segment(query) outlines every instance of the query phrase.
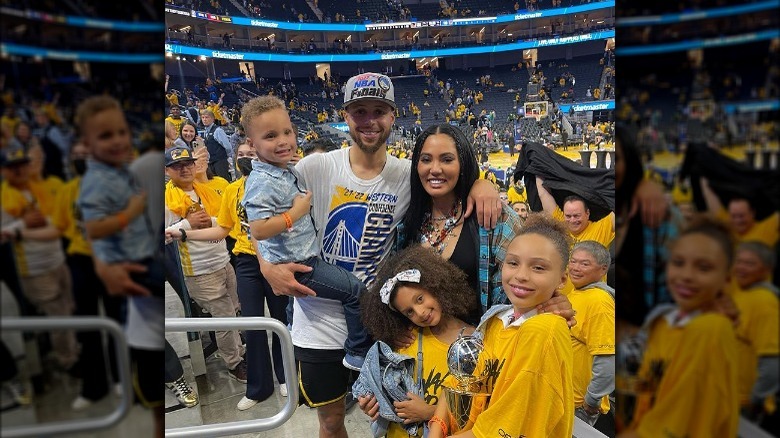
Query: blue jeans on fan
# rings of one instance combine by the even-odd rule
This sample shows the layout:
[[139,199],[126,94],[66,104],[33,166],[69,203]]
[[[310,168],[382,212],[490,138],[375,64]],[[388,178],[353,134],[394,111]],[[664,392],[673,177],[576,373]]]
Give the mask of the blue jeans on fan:
[[359,300],[361,295],[367,291],[366,286],[356,277],[344,268],[330,264],[317,257],[313,257],[298,263],[306,265],[313,268],[309,273],[295,273],[298,282],[314,290],[318,297],[339,301],[343,305],[348,334],[344,347],[346,353],[343,363],[348,368],[359,371],[362,366],[365,356],[369,349],[374,343],[361,321]]

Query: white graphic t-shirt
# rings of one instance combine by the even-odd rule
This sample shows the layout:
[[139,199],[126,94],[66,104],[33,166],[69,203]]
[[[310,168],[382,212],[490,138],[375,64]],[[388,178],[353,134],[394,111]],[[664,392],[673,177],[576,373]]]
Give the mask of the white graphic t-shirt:
[[[411,162],[388,155],[385,167],[379,175],[369,180],[360,179],[352,173],[349,161],[349,147],[324,154],[313,154],[301,160],[296,167],[306,187],[313,192],[312,205],[312,215],[321,249],[320,255],[326,262],[342,266],[369,286],[374,280],[381,261],[392,249],[395,239],[396,228],[408,209],[410,198],[410,176]],[[320,349],[340,349],[346,337],[346,328],[341,303],[331,300],[307,297],[295,300],[292,336],[294,344],[300,347]]]

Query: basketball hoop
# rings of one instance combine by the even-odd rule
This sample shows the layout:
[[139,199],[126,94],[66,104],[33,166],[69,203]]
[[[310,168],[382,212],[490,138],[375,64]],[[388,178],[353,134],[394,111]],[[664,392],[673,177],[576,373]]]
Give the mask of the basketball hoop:
[[526,102],[524,105],[525,113],[525,117],[530,118],[534,118],[537,122],[548,114],[548,102],[544,101],[537,101],[535,102]]

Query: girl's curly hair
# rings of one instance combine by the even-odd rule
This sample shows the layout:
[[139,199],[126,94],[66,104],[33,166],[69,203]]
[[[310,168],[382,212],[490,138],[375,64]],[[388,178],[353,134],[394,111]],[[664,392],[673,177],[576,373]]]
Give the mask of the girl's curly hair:
[[[380,340],[391,345],[407,331],[411,323],[407,317],[392,309],[381,301],[379,292],[386,281],[400,272],[410,269],[418,269],[421,274],[420,284],[400,282],[398,283],[419,287],[429,292],[438,301],[444,315],[451,315],[462,319],[466,318],[477,302],[476,293],[468,284],[466,274],[453,264],[437,255],[430,249],[418,244],[407,248],[388,259],[383,263],[373,285],[361,298],[361,313],[363,324],[375,340]],[[397,288],[391,292],[390,303],[394,299]]]

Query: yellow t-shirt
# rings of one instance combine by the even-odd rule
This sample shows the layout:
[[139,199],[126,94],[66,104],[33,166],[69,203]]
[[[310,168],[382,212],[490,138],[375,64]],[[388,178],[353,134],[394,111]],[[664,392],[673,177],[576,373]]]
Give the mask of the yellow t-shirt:
[[245,177],[242,177],[226,187],[222,197],[222,202],[220,210],[217,216],[217,224],[221,227],[230,229],[229,236],[236,240],[232,253],[236,255],[242,253],[252,255],[257,255],[249,238],[249,228],[245,210],[241,203],[243,198]]
[[220,110],[220,105],[214,104],[216,105],[207,106],[207,109],[211,110],[213,113],[216,120],[220,121],[220,123],[224,126],[226,123],[226,121],[222,114]]
[[187,119],[185,117],[181,116],[180,115],[178,119],[176,119],[171,116],[169,116],[164,120],[174,125],[175,129],[176,129],[176,133],[180,133],[181,131],[181,127]]
[[92,252],[91,247],[84,237],[85,235],[84,223],[82,219],[80,210],[77,204],[80,189],[81,177],[76,177],[63,185],[59,192],[52,217],[52,222],[63,234],[63,236],[69,240],[67,254],[72,255],[77,254],[91,256]]
[[[757,372],[758,360],[760,356],[777,356],[780,352],[779,340],[780,302],[774,292],[762,286],[758,285],[747,290],[737,290],[733,297],[736,305],[740,312],[739,325],[736,330],[739,349],[739,385],[740,401],[743,405],[749,402],[753,387],[757,378]],[[774,410],[774,396],[768,401],[770,410]]]
[[[511,186],[507,191],[508,200],[510,205],[519,202],[527,202],[527,193],[525,189],[521,194],[516,190],[515,186]],[[510,147],[514,147],[511,144]]]
[[173,106],[173,105],[178,106],[179,104],[178,96],[174,93],[172,92],[166,94],[166,97],[170,104]]
[[[576,311],[578,324],[571,328],[571,339],[574,361],[573,379],[574,383],[574,407],[581,406],[584,402],[584,398],[592,377],[592,371],[593,355],[615,355],[615,300],[605,291],[598,288],[589,288],[584,290],[575,289],[568,295],[572,308]],[[608,396],[603,396],[600,407],[602,413],[607,413],[610,407]]]
[[11,185],[6,181],[2,181],[2,201],[0,205],[9,215],[15,218],[19,218],[23,215],[27,208],[36,207],[46,216],[51,216],[54,210],[56,199],[57,186],[56,181],[62,181],[57,178],[53,179],[50,178],[43,181],[30,181],[28,190],[21,191]]
[[572,437],[574,414],[573,387],[572,375],[573,359],[569,330],[564,318],[550,314],[540,314],[529,318],[519,326],[513,325],[505,328],[503,320],[496,316],[487,322],[484,343],[485,360],[495,361],[494,369],[499,369],[488,408],[478,416],[472,430],[475,436],[481,438],[506,436],[517,437]]
[[[427,327],[423,329],[423,375],[424,398],[427,404],[434,405],[438,403],[443,383],[447,382],[448,386],[455,386],[454,377],[450,375],[447,364],[447,353],[449,345],[439,340],[431,332]],[[390,423],[386,438],[406,438],[410,436],[398,423]],[[396,352],[417,359],[418,347],[418,341],[416,340],[411,345]],[[414,372],[414,380],[417,381],[417,363]],[[415,436],[422,437],[422,427]],[[415,338],[417,338],[420,328],[414,331]]]
[[[592,240],[597,241],[608,249],[615,236],[611,218],[614,213],[611,213],[598,221],[589,223],[587,227],[580,233],[576,235],[569,233],[573,240],[573,244],[583,241]],[[567,296],[575,289],[567,275],[566,282],[561,290],[563,295]],[[565,218],[563,212],[560,208],[556,208],[553,217],[558,220],[565,222]],[[605,275],[600,281],[607,281]]]
[[739,414],[739,399],[737,383],[738,361],[738,350],[736,337],[730,321],[720,314],[708,313],[695,316],[686,324],[681,327],[672,327],[664,315],[652,323],[647,345],[639,373],[640,392],[637,396],[635,413],[631,428],[636,430],[642,438],[673,436],[678,437],[736,437]]
[[[21,218],[29,208],[37,208],[50,222],[55,211],[56,201],[55,190],[51,189],[51,185],[44,181],[30,181],[26,190],[20,190],[4,180],[0,184],[0,207],[10,216],[16,219]],[[60,242],[57,238],[56,241],[16,241],[13,246],[16,265],[19,274],[23,277],[33,276],[57,266],[49,264],[54,262],[60,263],[59,254],[64,261],[64,253],[61,248]],[[41,253],[51,256],[51,259],[44,259]]]
[[[780,226],[780,213],[776,212],[761,221],[757,221],[752,228],[742,235],[734,233],[734,237],[740,242],[757,241],[763,243],[772,249],[778,242],[779,237],[778,230],[778,226]],[[727,223],[731,222],[727,210],[721,209],[717,218]]]
[[[569,233],[575,243],[582,241],[593,240],[599,242],[608,249],[615,237],[615,232],[612,223],[612,215],[615,213],[610,213],[610,214],[595,222],[591,221],[583,231],[576,235]],[[552,216],[556,219],[565,222],[565,218],[563,212],[558,206]]]
[[7,115],[3,115],[0,119],[0,126],[4,126],[7,130],[7,132],[12,133],[15,131],[16,127],[22,120],[17,116],[9,117]]
[[205,181],[205,185],[209,187],[217,193],[218,195],[223,196],[224,191],[230,183],[225,179],[219,176],[215,176],[206,182]]
[[45,189],[53,201],[56,198],[61,187],[65,184],[62,179],[56,176],[52,175],[42,180],[31,180],[31,183],[35,183],[38,184]]

